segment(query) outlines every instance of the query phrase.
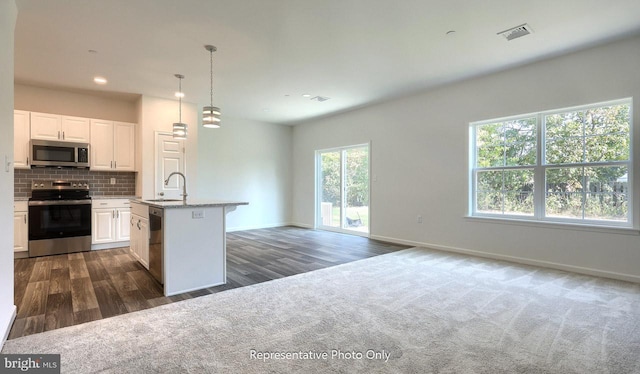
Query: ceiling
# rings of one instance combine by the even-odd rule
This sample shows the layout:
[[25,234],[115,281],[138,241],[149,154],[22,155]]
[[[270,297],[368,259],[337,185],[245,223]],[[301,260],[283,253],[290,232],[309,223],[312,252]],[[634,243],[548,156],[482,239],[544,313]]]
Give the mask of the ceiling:
[[[221,107],[224,116],[243,118],[281,124],[295,124],[408,94],[446,83],[484,74],[594,45],[640,32],[640,0],[538,0],[534,1],[472,0],[88,0],[16,0],[19,9],[15,38],[15,81],[20,83],[77,90],[92,90],[130,98],[134,93],[173,99],[178,87],[177,72],[185,75],[183,86],[186,101],[204,105],[209,104],[210,56],[203,46],[212,43],[219,50],[214,53],[214,105]],[[527,22],[535,33],[508,42],[496,33]],[[95,75],[107,77],[108,85],[99,86],[92,82]],[[323,103],[305,98],[303,94],[331,98]]]

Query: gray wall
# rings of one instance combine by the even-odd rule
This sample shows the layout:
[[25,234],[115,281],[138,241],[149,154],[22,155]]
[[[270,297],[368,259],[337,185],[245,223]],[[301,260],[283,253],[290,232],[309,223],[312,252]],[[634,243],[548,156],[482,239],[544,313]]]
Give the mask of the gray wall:
[[[293,130],[293,222],[305,226],[314,225],[314,150],[371,142],[371,166],[374,179],[371,189],[371,237],[377,238],[520,261],[640,281],[640,238],[637,231],[601,230],[534,224],[516,224],[468,218],[468,154],[469,122],[629,97],[634,97],[634,144],[640,144],[640,75],[637,70],[640,59],[640,36],[487,76],[441,87],[430,91],[297,126]],[[637,172],[634,178],[634,220],[638,227],[639,176]],[[640,165],[638,154],[639,147],[634,147],[635,166]],[[424,216],[422,225],[416,222],[416,215]]]

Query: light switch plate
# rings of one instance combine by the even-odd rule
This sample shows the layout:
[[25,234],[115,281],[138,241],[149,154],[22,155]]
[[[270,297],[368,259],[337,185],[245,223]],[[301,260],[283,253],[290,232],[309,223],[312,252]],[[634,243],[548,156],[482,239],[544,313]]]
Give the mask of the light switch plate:
[[192,219],[203,219],[204,217],[204,211],[200,210],[196,210],[198,211],[192,211]]
[[116,183],[116,178],[110,178],[110,183],[111,185],[115,185]]

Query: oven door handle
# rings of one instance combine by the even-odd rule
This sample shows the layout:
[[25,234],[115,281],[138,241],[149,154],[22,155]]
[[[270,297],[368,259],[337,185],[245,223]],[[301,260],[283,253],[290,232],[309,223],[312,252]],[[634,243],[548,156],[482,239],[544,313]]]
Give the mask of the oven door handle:
[[28,202],[28,206],[40,206],[63,205],[91,205],[91,200],[52,200],[48,201],[30,201]]

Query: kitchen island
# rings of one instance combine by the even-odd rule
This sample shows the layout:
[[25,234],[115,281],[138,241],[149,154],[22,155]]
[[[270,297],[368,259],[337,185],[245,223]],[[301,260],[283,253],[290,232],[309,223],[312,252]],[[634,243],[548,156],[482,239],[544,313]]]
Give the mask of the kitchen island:
[[[145,230],[144,217],[141,224],[132,219],[132,254],[135,250],[140,261],[163,286],[165,297],[224,284],[226,283],[226,214],[234,210],[240,205],[248,205],[244,202],[188,199],[185,203],[181,200],[154,200],[132,199],[132,213],[142,216],[148,212],[148,229]],[[148,253],[137,250],[148,239]],[[143,231],[142,238],[133,238],[138,229]],[[149,261],[145,264],[145,257]]]

